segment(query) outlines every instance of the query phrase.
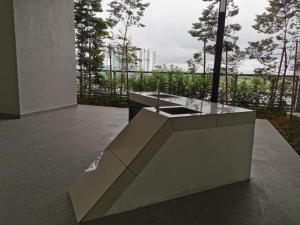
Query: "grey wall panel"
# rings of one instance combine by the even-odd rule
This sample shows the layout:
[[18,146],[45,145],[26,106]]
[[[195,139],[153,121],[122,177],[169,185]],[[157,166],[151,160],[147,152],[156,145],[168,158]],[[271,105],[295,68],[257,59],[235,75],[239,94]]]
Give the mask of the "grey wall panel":
[[17,56],[17,63],[19,79],[20,105],[21,114],[26,114],[76,104],[75,81],[75,65],[74,42],[74,25],[73,0],[14,0],[14,10]]
[[7,114],[17,115],[20,113],[19,104],[18,82],[17,71],[16,53],[15,42],[14,22],[13,9],[13,2],[10,0],[0,0],[0,7],[1,11],[0,16],[1,23],[0,24],[0,83],[0,115]]

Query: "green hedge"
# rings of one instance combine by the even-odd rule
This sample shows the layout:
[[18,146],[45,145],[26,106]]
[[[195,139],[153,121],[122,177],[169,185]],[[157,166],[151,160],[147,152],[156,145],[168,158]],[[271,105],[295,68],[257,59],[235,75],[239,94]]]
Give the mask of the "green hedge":
[[[279,98],[283,80],[282,77],[279,78],[275,98],[272,98],[278,77],[274,76],[259,75],[253,76],[229,75],[226,82],[225,76],[222,76],[220,82],[219,101],[226,104],[250,108],[275,108],[279,106]],[[156,91],[159,79],[161,92],[193,98],[209,100],[211,91],[212,75],[194,74],[188,74],[180,72],[164,72],[142,73],[130,73],[128,81],[129,91]],[[103,99],[107,102],[110,96],[113,102],[119,101],[125,101],[124,95],[127,93],[127,84],[126,73],[121,80],[121,73],[114,72],[111,81],[109,73],[104,73],[98,76],[91,77],[91,89],[89,92],[89,79],[83,76],[82,83],[82,91],[80,96],[80,85],[79,78],[77,83],[79,96],[79,99]],[[290,107],[291,101],[293,81],[292,77],[286,77],[284,86],[282,106],[286,109]],[[122,99],[116,96],[121,96],[122,93]]]

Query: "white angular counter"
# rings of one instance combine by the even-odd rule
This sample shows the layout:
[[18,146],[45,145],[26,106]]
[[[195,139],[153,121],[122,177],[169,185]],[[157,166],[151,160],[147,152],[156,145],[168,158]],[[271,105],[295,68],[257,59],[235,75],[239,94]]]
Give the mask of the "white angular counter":
[[[254,111],[196,100],[173,96],[170,102],[166,96],[161,105],[173,105],[163,107],[159,113],[153,107],[141,109],[137,114],[118,136],[70,187],[69,192],[77,221],[82,222],[126,211],[224,185],[250,179],[253,140],[256,115]],[[154,93],[130,93],[130,100],[143,105],[155,105],[157,99],[148,96]],[[185,101],[184,108],[180,106],[180,100]],[[188,113],[183,113],[186,108]]]

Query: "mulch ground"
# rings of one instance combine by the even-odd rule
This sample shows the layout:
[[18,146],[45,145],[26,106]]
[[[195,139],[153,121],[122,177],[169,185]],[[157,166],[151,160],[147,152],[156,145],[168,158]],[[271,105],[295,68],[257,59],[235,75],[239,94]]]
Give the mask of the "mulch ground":
[[273,125],[289,143],[295,150],[300,156],[300,118],[296,117],[292,117],[292,118],[284,112],[274,112],[267,110],[261,110],[257,112],[257,118],[260,119],[268,119]]

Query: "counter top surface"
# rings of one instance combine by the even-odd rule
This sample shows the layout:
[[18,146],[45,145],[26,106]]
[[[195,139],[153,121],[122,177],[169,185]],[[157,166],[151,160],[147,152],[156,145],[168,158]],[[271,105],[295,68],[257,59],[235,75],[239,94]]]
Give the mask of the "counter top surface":
[[[233,114],[238,113],[255,112],[255,111],[243,108],[231,106],[226,105],[218,103],[214,103],[207,101],[184,97],[161,93],[162,97],[159,104],[163,107],[168,106],[174,106],[178,105],[192,110],[199,111],[198,115],[212,115]],[[143,103],[143,99],[147,99],[147,103],[151,103],[151,106],[156,106],[157,102],[156,92],[130,92],[129,98],[134,101],[139,101],[137,102]]]

